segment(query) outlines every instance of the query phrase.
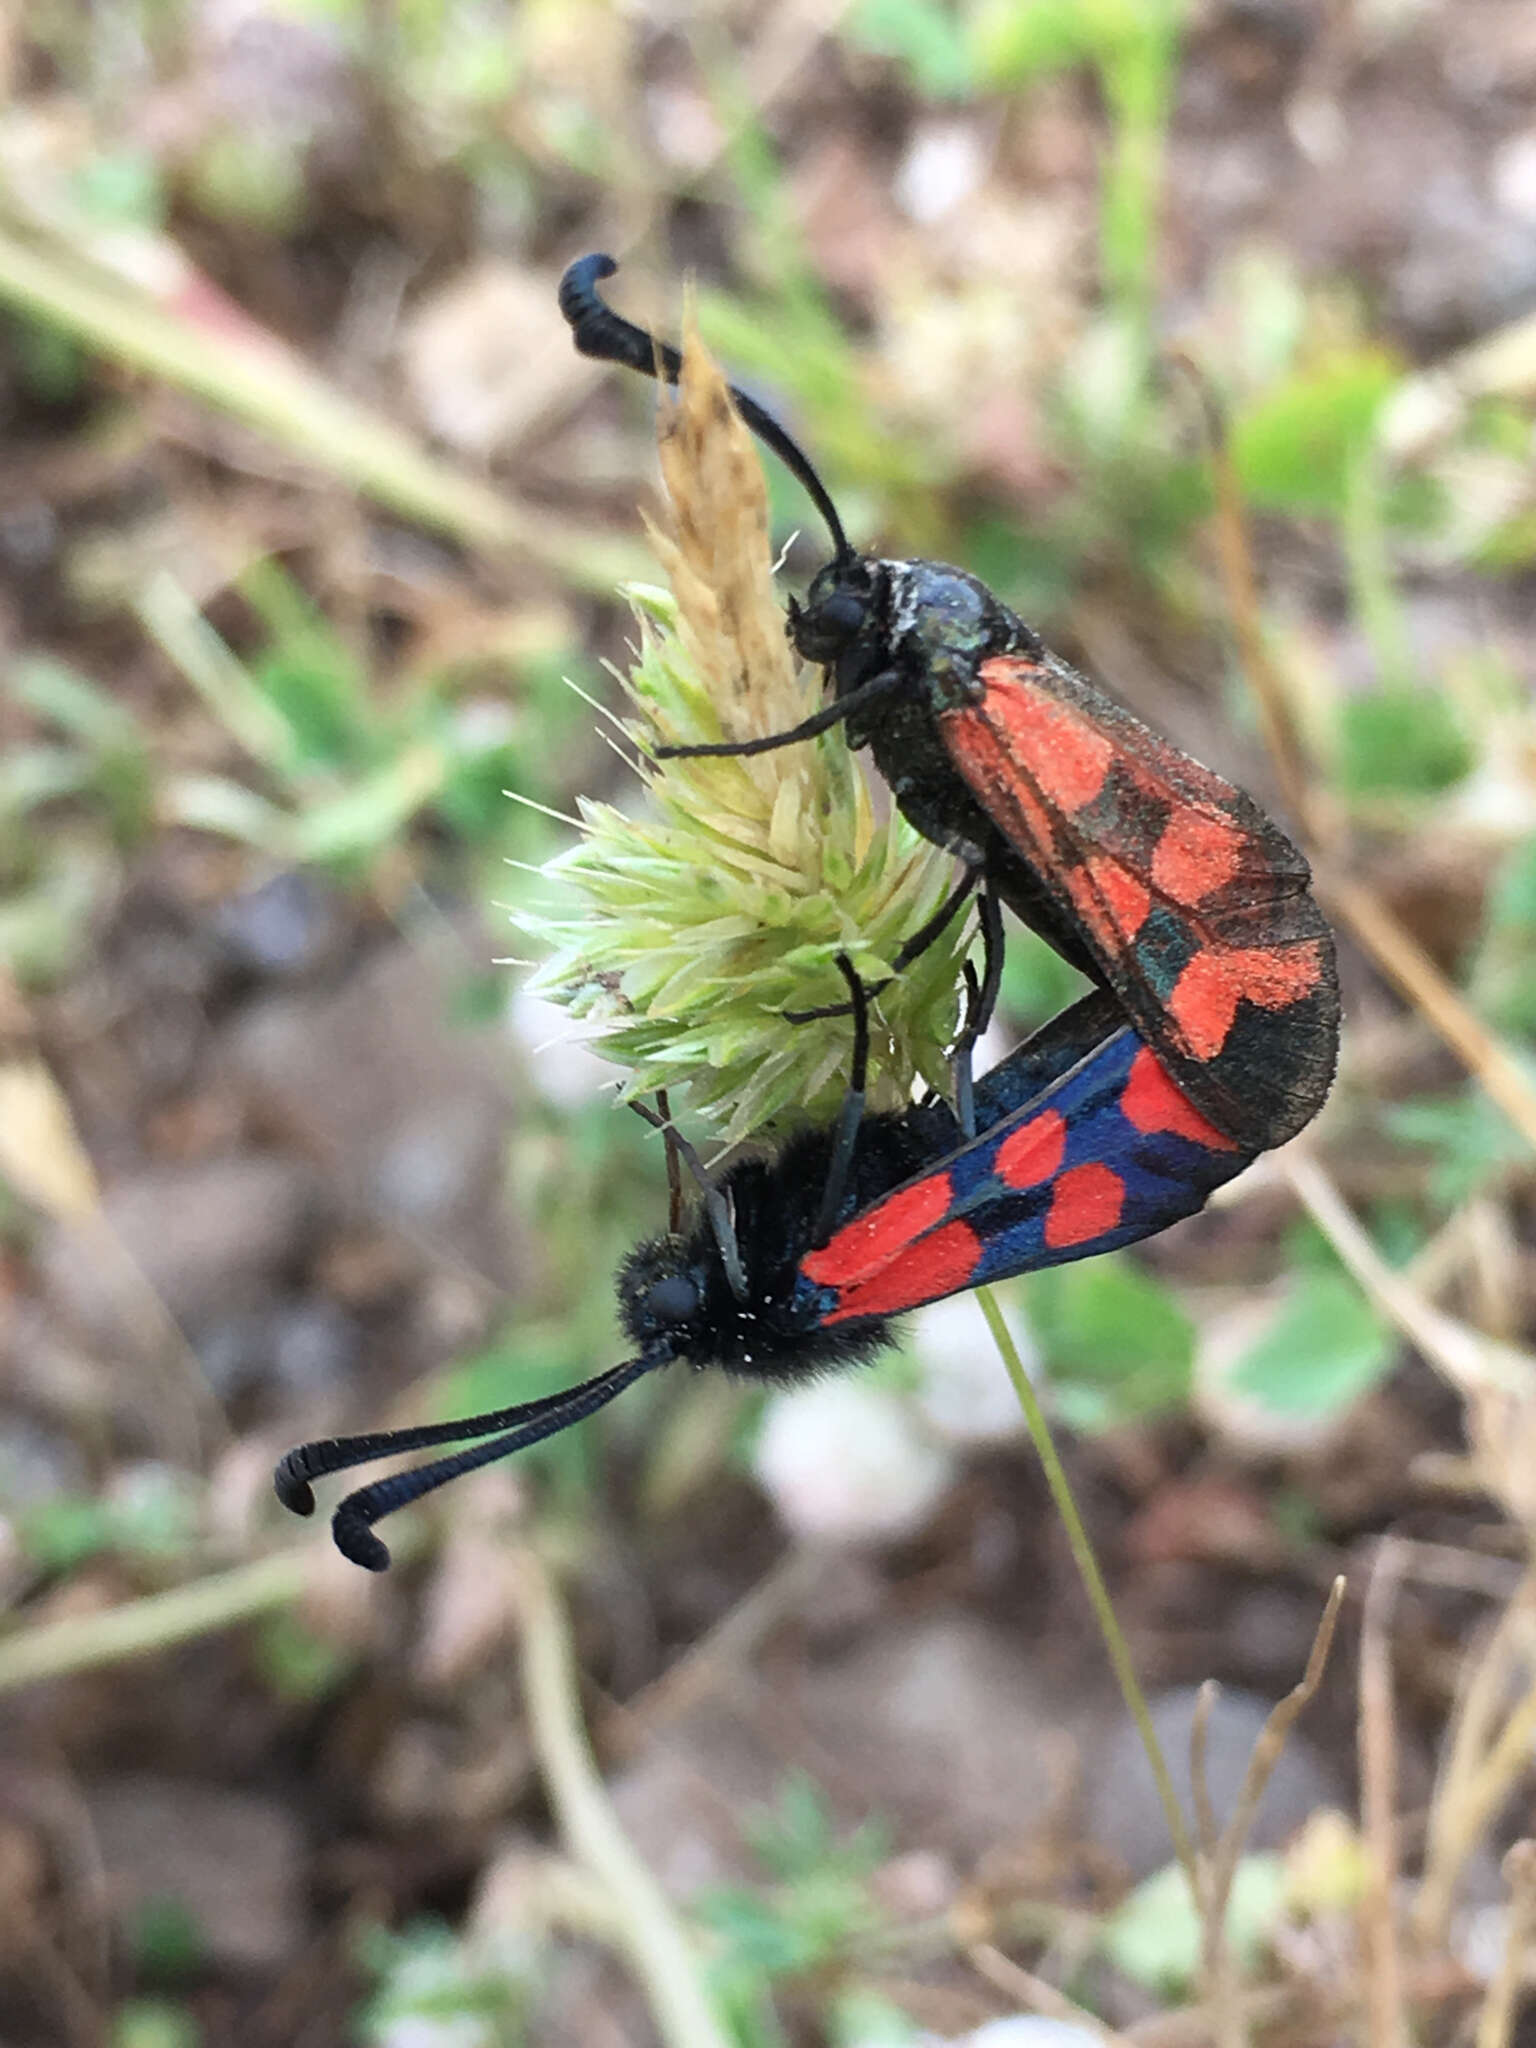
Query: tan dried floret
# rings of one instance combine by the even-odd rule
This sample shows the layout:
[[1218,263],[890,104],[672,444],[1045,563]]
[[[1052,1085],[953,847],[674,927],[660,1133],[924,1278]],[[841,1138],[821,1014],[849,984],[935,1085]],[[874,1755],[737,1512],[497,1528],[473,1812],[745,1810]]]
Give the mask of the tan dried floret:
[[[783,1011],[838,1000],[844,992],[834,962],[841,949],[868,981],[884,978],[901,943],[937,908],[952,880],[951,862],[893,812],[882,818],[839,726],[819,739],[746,759],[643,760],[640,771],[650,802],[638,815],[583,801],[584,839],[547,866],[559,899],[525,921],[551,948],[535,984],[602,1029],[603,1056],[631,1069],[627,1095],[666,1088],[731,1139],[834,1113],[846,1079],[852,1031],[846,1016],[792,1026]],[[629,728],[639,745],[756,737],[795,725],[822,702],[822,675],[792,654],[774,585],[767,494],[756,446],[689,322],[678,400],[663,405],[660,445],[671,532],[651,531],[670,589],[631,588],[641,642],[623,686],[642,717]],[[916,1075],[940,1084],[954,1024],[963,934],[961,921],[878,999],[871,1099],[890,1107],[908,1099]]]

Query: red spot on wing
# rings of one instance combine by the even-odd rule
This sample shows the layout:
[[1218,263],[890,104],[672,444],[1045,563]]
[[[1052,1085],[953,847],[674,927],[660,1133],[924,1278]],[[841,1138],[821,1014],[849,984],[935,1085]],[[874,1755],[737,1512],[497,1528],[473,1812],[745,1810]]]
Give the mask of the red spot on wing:
[[1066,886],[1076,909],[1101,942],[1116,950],[1135,938],[1152,907],[1149,889],[1118,860],[1106,854],[1093,854],[1080,866],[1065,873]]
[[1091,801],[1101,789],[1116,754],[1113,740],[1063,700],[1039,686],[1034,679],[1046,673],[1039,665],[1016,656],[997,656],[981,664],[980,675],[987,692],[976,708],[946,715],[948,743],[964,773],[970,761],[973,773],[984,780],[1014,779],[1021,768],[1047,803],[1068,814]]
[[1136,1055],[1121,1096],[1120,1109],[1130,1123],[1142,1133],[1166,1132],[1186,1138],[1211,1150],[1237,1150],[1235,1142],[1210,1123],[1175,1084],[1149,1048],[1143,1047]]
[[1120,1219],[1126,1190],[1121,1175],[1100,1163],[1088,1163],[1066,1170],[1057,1182],[1043,1226],[1044,1241],[1049,1248],[1060,1249],[1083,1243],[1114,1230]]
[[1240,870],[1246,836],[1239,827],[1209,813],[1186,807],[1173,811],[1153,853],[1151,875],[1154,885],[1175,903],[1192,908],[1234,878]]
[[1254,948],[1204,951],[1188,961],[1167,1003],[1193,1058],[1207,1061],[1220,1052],[1229,1034],[1239,1001],[1245,997],[1260,1008],[1278,1012],[1312,991],[1319,983],[1322,967],[1319,945],[1315,943],[1282,949]]
[[943,1220],[953,1199],[948,1173],[936,1173],[894,1193],[837,1231],[826,1245],[807,1254],[801,1262],[801,1271],[816,1284],[848,1289],[907,1250],[913,1239]]
[[974,1272],[983,1246],[979,1232],[963,1220],[955,1220],[932,1232],[866,1280],[842,1288],[837,1305],[824,1320],[828,1325],[857,1317],[896,1314],[966,1288]]
[[994,1171],[1010,1189],[1035,1186],[1051,1178],[1060,1168],[1066,1145],[1067,1121],[1061,1111],[1052,1109],[1042,1112],[1004,1139],[997,1149]]

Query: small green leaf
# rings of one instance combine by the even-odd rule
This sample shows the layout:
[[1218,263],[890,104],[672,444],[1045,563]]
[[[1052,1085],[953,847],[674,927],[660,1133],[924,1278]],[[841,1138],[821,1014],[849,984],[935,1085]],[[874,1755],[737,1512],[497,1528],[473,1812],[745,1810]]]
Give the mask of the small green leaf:
[[1231,450],[1244,495],[1255,507],[1301,513],[1342,513],[1346,502],[1352,464],[1373,433],[1378,411],[1397,384],[1400,366],[1384,349],[1361,348],[1339,353],[1293,374],[1233,423]]
[[268,1617],[255,1634],[256,1664],[275,1694],[284,1701],[305,1702],[326,1698],[340,1684],[354,1660],[337,1644],[314,1631],[292,1613],[279,1613]]
[[1485,931],[1472,976],[1472,990],[1479,1009],[1504,1031],[1536,1038],[1536,836],[1515,847],[1505,861],[1488,897]]
[[[1182,1869],[1171,1864],[1139,1884],[1105,1924],[1101,1943],[1108,1959],[1126,1975],[1164,1997],[1179,1997],[1195,1983],[1201,1951],[1201,1924]],[[1252,1974],[1282,1916],[1285,1876],[1283,1860],[1271,1854],[1253,1854],[1240,1861],[1234,1875],[1226,1921],[1229,1948],[1242,1974]]]
[[791,1772],[781,1785],[776,1805],[748,1814],[742,1825],[743,1836],[761,1862],[778,1877],[792,1877],[814,1868],[830,1854],[834,1840],[834,1825],[826,1801],[812,1779],[805,1772]]
[[142,744],[143,734],[138,720],[117,698],[73,668],[47,655],[27,654],[14,661],[4,682],[8,692],[35,714],[100,751],[117,750]]
[[23,387],[44,405],[68,405],[77,399],[86,383],[92,359],[70,332],[47,321],[17,316],[6,318],[6,338]]
[[905,67],[918,91],[932,98],[962,98],[974,89],[973,71],[966,40],[954,12],[937,0],[859,0],[844,30],[852,44],[874,54],[896,59]]
[[1498,932],[1509,930],[1536,936],[1536,835],[1514,849],[1507,857],[1490,894],[1488,913],[1490,928]]
[[62,1495],[25,1512],[19,1521],[23,1550],[41,1570],[66,1573],[108,1547],[111,1541],[110,1514],[104,1504],[86,1496]]
[[1129,45],[1164,34],[1175,10],[1148,0],[1031,0],[1023,6],[1016,0],[982,0],[971,18],[969,41],[980,76],[990,86],[1015,86],[1030,79],[1085,62],[1113,63]]
[[1318,1269],[1292,1275],[1283,1304],[1270,1328],[1248,1348],[1231,1375],[1233,1390],[1253,1397],[1278,1414],[1322,1416],[1355,1399],[1390,1368],[1396,1353],[1396,1337],[1355,1283],[1341,1272]]
[[71,969],[85,947],[89,934],[89,921],[99,896],[110,886],[110,870],[104,855],[87,841],[54,843],[50,864],[26,887],[0,897],[0,966],[25,987],[45,987]]
[[308,596],[279,564],[267,559],[250,566],[239,579],[240,590],[259,617],[267,635],[267,646],[247,663],[253,680],[275,705],[294,734],[300,764],[359,765],[369,758],[372,720],[365,678],[357,659]]
[[790,1975],[806,1969],[816,1959],[800,1931],[787,1923],[768,1897],[743,1887],[717,1887],[696,1898],[694,1909],[700,1919],[729,1945],[736,1968],[745,1965],[766,1978]]
[[1399,683],[1344,698],[1340,711],[1339,779],[1351,795],[1431,795],[1462,780],[1476,764],[1473,750],[1451,701],[1442,692]]
[[923,2033],[903,2010],[871,1991],[856,1987],[837,1993],[826,2021],[831,2048],[919,2048],[920,2042],[934,2038]]
[[[90,784],[91,765],[84,751],[70,747],[36,745],[15,749],[0,758],[0,823],[10,826],[32,810],[63,797],[77,795]],[[7,841],[5,867],[12,867],[14,841]]]
[[193,1905],[177,1895],[166,1893],[145,1898],[133,1912],[126,1935],[139,1972],[149,1981],[161,1984],[178,1984],[193,1975],[205,1959],[206,1942]]
[[427,742],[406,749],[384,767],[328,801],[311,805],[294,822],[294,844],[298,859],[320,863],[343,863],[356,859],[370,860],[394,842],[417,812],[439,795],[447,765],[441,749]]
[[1503,1112],[1479,1089],[1470,1088],[1461,1094],[1439,1098],[1425,1098],[1389,1107],[1383,1117],[1389,1132],[1402,1142],[1427,1148],[1434,1156],[1429,1189],[1436,1203],[1449,1210],[1462,1204],[1495,1174],[1527,1156],[1527,1146]]
[[47,1570],[68,1571],[92,1556],[108,1551],[149,1559],[178,1558],[191,1547],[197,1532],[198,1507],[195,1492],[186,1476],[168,1467],[147,1464],[136,1469],[122,1488],[109,1499],[62,1493],[24,1512],[19,1520],[23,1547],[37,1564]]
[[377,1979],[376,1991],[356,2021],[361,2040],[379,2045],[417,2038],[463,2043],[465,2048],[488,2048],[491,2043],[524,2041],[524,2013],[530,1998],[534,1955],[532,1941],[510,1929],[497,1943],[494,1960],[485,1960],[435,1919],[420,1918],[396,1933],[377,1926],[362,1928],[354,1942],[358,1965]]
[[148,150],[124,149],[90,156],[80,167],[73,177],[75,196],[85,214],[103,225],[158,227],[164,219],[165,197],[156,159]]
[[1027,1315],[1050,1373],[1052,1387],[1063,1413],[1078,1427],[1101,1428],[1121,1420],[1184,1404],[1192,1379],[1194,1334],[1190,1320],[1171,1292],[1143,1268],[1116,1254],[1085,1263],[1060,1267],[1030,1276],[1026,1291]]
[[195,2019],[181,2005],[164,2000],[143,1998],[129,2000],[119,2007],[113,2019],[109,2038],[112,2048],[198,2048],[204,2037]]

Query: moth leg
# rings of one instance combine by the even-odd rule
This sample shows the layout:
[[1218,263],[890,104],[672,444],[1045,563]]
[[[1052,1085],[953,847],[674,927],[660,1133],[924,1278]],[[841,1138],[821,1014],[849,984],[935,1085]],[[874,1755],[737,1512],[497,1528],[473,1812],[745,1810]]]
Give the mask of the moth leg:
[[[976,889],[984,870],[979,863],[967,865],[961,877],[935,913],[905,941],[894,957],[891,975],[863,988],[865,998],[876,997],[936,942]],[[787,1023],[798,1024],[850,1014],[854,1007],[849,1001],[805,1010],[790,1010],[782,1013]]]
[[846,1191],[865,1104],[870,1037],[867,995],[846,955],[838,954],[836,963],[849,988],[854,1027],[853,1052],[848,1086],[841,1107],[823,1193],[811,1241],[814,1248],[826,1243],[834,1230]]
[[663,1121],[668,1189],[668,1235],[676,1236],[681,1232],[683,1210],[682,1171],[681,1157],[673,1140],[676,1134],[672,1124],[669,1099],[666,1089],[658,1089],[657,1094],[657,1111]]
[[858,714],[904,687],[905,678],[898,669],[880,673],[814,713],[791,729],[750,740],[692,744],[660,744],[652,750],[657,760],[705,758],[741,758],[754,756],[819,736],[822,732]]
[[967,996],[964,1021],[952,1055],[957,1120],[967,1142],[976,1135],[973,1065],[974,1050],[994,1015],[1000,987],[1003,961],[1003,934],[1000,904],[990,878],[985,879],[978,898],[984,961],[979,981],[969,961],[964,965]]
[[717,1244],[728,1283],[735,1298],[744,1302],[749,1297],[746,1274],[729,1203],[721,1188],[705,1167],[697,1151],[671,1123],[639,1101],[633,1101],[628,1106],[645,1121],[663,1133],[670,1161],[678,1158],[693,1177],[702,1197],[706,1215]]

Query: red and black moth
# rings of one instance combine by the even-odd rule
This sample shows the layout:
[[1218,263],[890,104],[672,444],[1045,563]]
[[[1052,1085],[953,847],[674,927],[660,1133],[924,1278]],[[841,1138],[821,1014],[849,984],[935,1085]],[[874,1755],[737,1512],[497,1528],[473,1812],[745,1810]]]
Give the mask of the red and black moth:
[[[939,564],[858,557],[809,461],[771,416],[737,392],[743,418],[807,486],[827,522],[835,553],[789,616],[794,646],[830,672],[834,701],[793,731],[742,745],[658,751],[748,753],[809,738],[845,719],[853,745],[869,744],[908,819],[966,863],[964,883],[903,952],[912,959],[980,882],[995,992],[995,893],[1098,985],[971,1089],[967,1057],[986,999],[957,1061],[957,1111],[939,1100],[867,1118],[862,1112],[868,1029],[863,992],[843,961],[855,1021],[853,1075],[839,1124],[800,1135],[772,1159],[744,1161],[705,1189],[700,1219],[637,1247],[619,1274],[620,1314],[636,1355],[562,1394],[454,1422],[305,1444],[281,1460],[274,1483],[286,1507],[312,1513],[314,1479],[389,1455],[455,1443],[466,1448],[352,1492],[334,1513],[333,1534],[345,1556],[374,1571],[390,1562],[374,1523],[455,1478],[580,1422],[644,1375],[679,1360],[758,1382],[787,1383],[868,1358],[891,1341],[890,1318],[960,1290],[1134,1243],[1201,1209],[1211,1192],[1315,1115],[1331,1084],[1339,1026],[1332,938],[1310,895],[1306,860],[1248,797],[1153,733],[1066,664],[973,576]],[[592,255],[565,273],[560,302],[582,351],[676,380],[679,357],[604,307],[595,288],[614,263]]]
[[680,1360],[743,1380],[782,1386],[869,1359],[893,1341],[891,1318],[940,1298],[1018,1273],[1093,1256],[1143,1239],[1201,1208],[1212,1191],[1247,1165],[1254,1154],[1206,1120],[1103,990],[1085,996],[974,1085],[975,1135],[941,1099],[866,1117],[862,1109],[868,1031],[863,992],[842,962],[854,999],[853,1071],[841,1121],[797,1136],[774,1158],[742,1161],[705,1189],[698,1220],[637,1246],[618,1274],[620,1316],[635,1356],[564,1393],[458,1421],[306,1444],[287,1454],[274,1475],[278,1498],[295,1513],[313,1512],[313,1480],[394,1454],[455,1443],[467,1447],[358,1489],[333,1513],[335,1544],[356,1565],[383,1571],[391,1560],[373,1524],[462,1474],[500,1459],[583,1420],[646,1374]]
[[[789,634],[799,654],[828,670],[833,700],[793,730],[743,743],[657,748],[658,755],[751,754],[810,738],[842,720],[852,746],[869,746],[902,811],[917,829],[961,858],[967,877],[934,923],[910,939],[898,966],[915,957],[983,876],[1010,908],[1118,1003],[1161,1063],[1215,1127],[1254,1153],[1283,1143],[1314,1117],[1330,1089],[1338,1053],[1339,999],[1332,936],[1312,896],[1307,860],[1251,798],[1145,726],[1062,659],[973,575],[943,564],[858,556],[815,469],[782,427],[745,394],[732,392],[744,420],[805,484],[827,525],[835,553],[789,612]],[[610,257],[592,254],[571,265],[561,282],[560,303],[580,352],[676,381],[679,354],[614,313],[598,296],[597,283],[617,268]]]

